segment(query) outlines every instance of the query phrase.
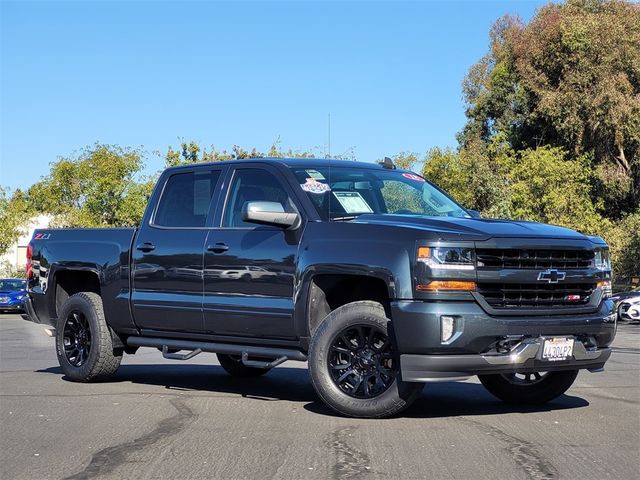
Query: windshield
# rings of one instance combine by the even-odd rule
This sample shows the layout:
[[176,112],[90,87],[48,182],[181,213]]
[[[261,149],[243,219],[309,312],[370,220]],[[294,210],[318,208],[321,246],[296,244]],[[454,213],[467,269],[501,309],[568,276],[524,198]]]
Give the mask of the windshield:
[[363,168],[333,167],[329,168],[299,168],[293,170],[302,188],[311,200],[323,220],[348,220],[365,213],[434,216],[470,217],[467,211],[419,175],[404,171]]
[[22,290],[26,288],[26,282],[23,280],[0,280],[0,291],[18,291]]

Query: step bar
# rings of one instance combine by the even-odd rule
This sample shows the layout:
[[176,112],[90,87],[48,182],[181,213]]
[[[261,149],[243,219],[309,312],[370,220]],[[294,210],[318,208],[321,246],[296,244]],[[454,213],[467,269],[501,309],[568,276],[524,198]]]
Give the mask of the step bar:
[[[165,358],[179,360],[187,360],[202,352],[236,355],[240,356],[243,364],[259,368],[272,368],[287,360],[306,361],[308,357],[300,350],[234,344],[220,343],[151,337],[132,336],[127,338],[127,345],[134,347],[148,347],[157,348],[161,350]],[[191,353],[185,354],[171,353],[170,350],[187,350]],[[249,357],[257,357],[263,359],[274,359],[271,361],[249,360]]]

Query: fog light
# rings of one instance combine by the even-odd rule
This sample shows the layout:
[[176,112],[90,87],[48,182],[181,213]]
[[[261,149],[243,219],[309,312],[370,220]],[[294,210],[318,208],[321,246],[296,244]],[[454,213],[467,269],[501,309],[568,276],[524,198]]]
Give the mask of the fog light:
[[451,316],[441,316],[441,342],[446,342],[452,338],[456,329],[456,318]]

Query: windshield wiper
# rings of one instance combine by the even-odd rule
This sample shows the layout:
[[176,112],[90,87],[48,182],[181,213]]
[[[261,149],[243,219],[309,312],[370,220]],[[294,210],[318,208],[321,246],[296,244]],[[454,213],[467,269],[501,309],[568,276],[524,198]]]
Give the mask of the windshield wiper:
[[352,216],[333,217],[332,216],[331,221],[349,221],[355,219],[356,219],[360,216],[356,215],[354,215]]

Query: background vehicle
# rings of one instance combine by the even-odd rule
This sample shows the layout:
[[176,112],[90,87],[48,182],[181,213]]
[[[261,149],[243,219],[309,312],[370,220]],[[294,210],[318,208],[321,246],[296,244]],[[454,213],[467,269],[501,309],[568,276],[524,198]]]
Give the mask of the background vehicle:
[[615,332],[609,252],[603,240],[558,227],[529,222],[483,219],[462,207],[419,175],[395,168],[389,160],[380,165],[313,159],[259,159],[173,167],[161,174],[139,229],[92,229],[36,230],[28,252],[29,299],[25,302],[29,320],[55,328],[58,359],[66,377],[82,382],[107,379],[117,371],[123,352],[134,354],[139,347],[159,347],[165,357],[184,361],[202,352],[216,352],[223,368],[235,376],[258,376],[287,360],[308,361],[312,382],[322,401],[344,416],[385,417],[401,412],[416,398],[425,382],[463,379],[477,374],[490,393],[507,402],[542,403],[554,399],[570,387],[580,369],[600,371],[610,355]]
[[26,287],[27,287],[25,279],[13,278],[15,279],[0,279],[0,312],[5,311],[22,311],[22,301],[27,295]]
[[632,297],[628,297],[620,302],[617,307],[618,317],[618,321],[640,321],[640,295]]
[[635,320],[639,320],[640,318],[633,318],[634,311],[630,311],[633,304],[640,302],[640,286],[624,292],[615,293],[612,297],[613,302],[614,300],[616,311],[618,316],[618,320],[628,321]]

